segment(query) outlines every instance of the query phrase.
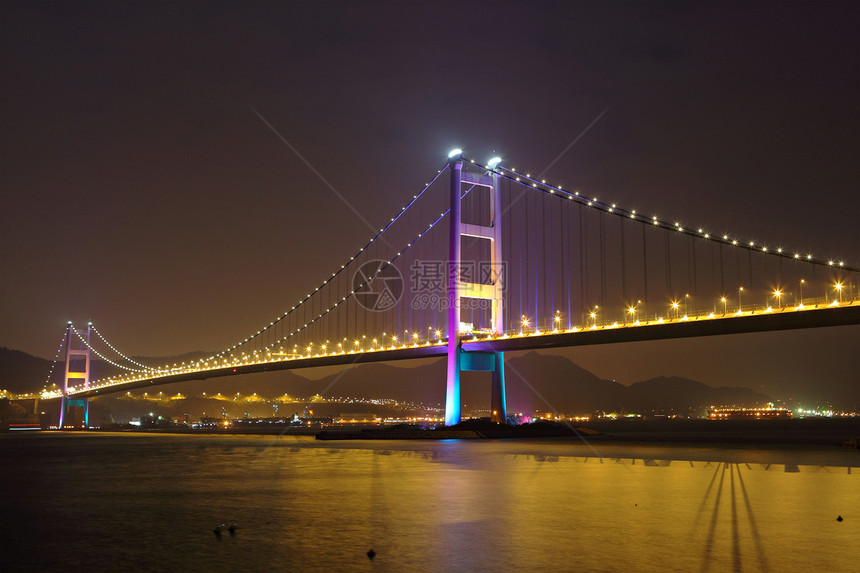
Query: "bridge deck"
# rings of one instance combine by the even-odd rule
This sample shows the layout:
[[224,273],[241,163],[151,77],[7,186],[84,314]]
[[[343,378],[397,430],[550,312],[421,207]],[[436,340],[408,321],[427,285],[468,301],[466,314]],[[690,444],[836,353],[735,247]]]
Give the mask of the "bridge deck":
[[[860,304],[852,304],[835,307],[807,307],[801,310],[745,312],[740,316],[731,314],[656,321],[656,322],[598,326],[586,329],[552,332],[545,332],[463,341],[464,351],[511,351],[696,337],[850,325],[860,324]],[[193,380],[312,367],[353,365],[363,363],[446,356],[447,345],[443,342],[438,344],[412,345],[361,352],[329,354],[264,362],[231,364],[216,368],[183,371],[122,382],[118,381],[68,393],[74,397],[94,396],[147,387]],[[43,396],[48,399],[60,396]]]

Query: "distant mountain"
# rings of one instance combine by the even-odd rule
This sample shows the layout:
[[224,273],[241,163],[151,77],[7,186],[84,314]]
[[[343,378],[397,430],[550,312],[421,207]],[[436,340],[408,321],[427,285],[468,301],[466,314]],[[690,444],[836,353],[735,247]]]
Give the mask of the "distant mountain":
[[554,355],[542,355],[536,352],[529,352],[521,356],[509,359],[506,363],[506,397],[511,411],[533,412],[536,410],[549,412],[584,413],[599,410],[615,410],[624,407],[623,395],[626,387],[618,383],[601,379],[562,356]]
[[642,411],[674,411],[679,412],[693,405],[700,407],[711,405],[752,405],[767,402],[769,398],[750,389],[734,387],[711,387],[699,382],[679,377],[658,377],[645,381],[635,383],[625,388],[623,398],[633,404]]
[[204,351],[193,351],[181,355],[175,356],[149,357],[137,356],[130,357],[137,362],[155,367],[170,364],[180,364],[184,362],[189,362],[209,358],[215,353]]
[[530,352],[525,355],[507,360],[506,387],[509,410],[516,408],[524,412],[541,411],[557,411],[572,414],[599,411],[637,412],[644,413],[656,412],[685,414],[690,413],[700,414],[707,406],[723,404],[752,405],[767,403],[769,397],[745,388],[711,387],[696,381],[678,377],[660,377],[626,386],[612,381],[601,379],[562,356],[541,354]]
[[[3,347],[0,351],[0,389],[4,389],[14,393],[25,393],[42,390],[41,389],[50,371],[51,361],[36,357],[24,352]],[[61,371],[61,366],[56,369]]]
[[[25,393],[42,391],[50,372],[49,386],[52,383],[60,385],[63,379],[65,361],[58,361],[52,372],[51,367],[53,361],[31,355],[22,351],[1,347],[0,352],[0,389],[4,389],[14,393]],[[210,356],[212,353],[197,351],[174,357],[130,357],[137,362],[154,366],[187,362]],[[92,377],[96,379],[120,373],[120,369],[94,357],[91,363]]]
[[[660,377],[627,386],[597,377],[563,356],[530,352],[510,358],[506,362],[506,396],[509,413],[562,412],[570,414],[604,411],[698,413],[711,404],[753,405],[768,402],[768,397],[745,388],[722,387],[714,388],[696,381],[675,377]],[[160,386],[156,390],[169,394],[181,393],[185,395],[252,393],[273,397],[288,394],[295,397],[308,397],[318,394],[330,397],[384,398],[430,405],[444,405],[446,367],[444,359],[427,359],[413,362],[373,363],[351,366],[317,380],[310,380],[291,370],[236,377],[225,377]],[[40,391],[51,362],[17,351],[0,348],[0,387],[15,392]],[[463,372],[461,382],[461,397],[465,409],[490,408],[490,377],[488,373]],[[162,359],[161,363],[187,361],[197,356]],[[104,365],[94,360],[93,369],[96,375]],[[61,380],[63,364],[59,362],[56,368],[60,373],[57,379]],[[157,363],[151,359],[139,358],[142,363]]]

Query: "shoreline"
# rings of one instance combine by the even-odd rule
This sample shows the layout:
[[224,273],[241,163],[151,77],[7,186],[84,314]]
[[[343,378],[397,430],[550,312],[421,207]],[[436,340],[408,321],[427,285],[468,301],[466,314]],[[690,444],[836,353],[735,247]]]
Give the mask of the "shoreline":
[[[433,441],[444,440],[543,440],[586,439],[594,443],[645,444],[657,444],[681,447],[692,445],[722,445],[733,447],[764,445],[787,446],[834,447],[849,449],[860,448],[860,418],[805,418],[807,419],[749,421],[745,420],[625,420],[597,421],[578,426],[562,422],[540,422],[518,426],[497,425],[484,420],[469,420],[455,426],[429,429],[405,425],[386,427],[372,426],[344,428],[340,427],[310,428],[277,426],[192,429],[188,428],[102,428],[86,430],[67,430],[62,433],[106,433],[200,435],[257,435],[312,436],[321,441],[362,440],[370,441],[415,440]],[[50,434],[60,430],[47,430]]]
[[600,421],[581,426],[557,422],[541,422],[519,426],[502,426],[484,421],[471,420],[452,427],[432,430],[405,428],[364,429],[357,431],[325,430],[316,435],[318,440],[381,440],[410,439],[438,440],[451,439],[544,439],[585,438],[589,441],[598,443],[656,443],[681,446],[700,444],[739,446],[768,444],[776,445],[860,447],[860,419],[751,420],[720,421],[706,420],[672,420]]

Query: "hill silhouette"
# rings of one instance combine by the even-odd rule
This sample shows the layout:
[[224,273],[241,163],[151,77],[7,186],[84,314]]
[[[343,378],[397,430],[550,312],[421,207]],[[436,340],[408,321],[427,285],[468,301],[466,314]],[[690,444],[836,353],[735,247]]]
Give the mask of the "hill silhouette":
[[[49,360],[16,350],[3,347],[0,350],[0,389],[4,389],[14,393],[24,393],[39,392],[47,385],[54,384],[61,385],[64,371],[64,361],[58,360],[52,372],[51,367],[53,360]],[[200,351],[172,357],[131,357],[134,361],[154,366],[192,361],[198,359],[207,357],[212,354]],[[92,378],[97,379],[122,373],[122,370],[94,356],[91,362]]]

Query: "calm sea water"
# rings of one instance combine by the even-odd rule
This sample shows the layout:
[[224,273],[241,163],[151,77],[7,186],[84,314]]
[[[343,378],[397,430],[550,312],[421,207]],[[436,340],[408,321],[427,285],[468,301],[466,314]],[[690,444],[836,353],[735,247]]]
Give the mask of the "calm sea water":
[[[860,559],[860,452],[848,449],[734,448],[615,444],[568,441],[318,442],[308,437],[63,433],[16,433],[0,436],[2,499],[1,571],[492,571],[854,571]],[[239,523],[235,536],[214,536],[212,529],[223,521]],[[365,555],[372,547],[377,554],[373,562]]]

